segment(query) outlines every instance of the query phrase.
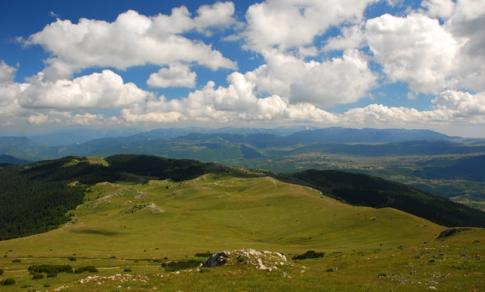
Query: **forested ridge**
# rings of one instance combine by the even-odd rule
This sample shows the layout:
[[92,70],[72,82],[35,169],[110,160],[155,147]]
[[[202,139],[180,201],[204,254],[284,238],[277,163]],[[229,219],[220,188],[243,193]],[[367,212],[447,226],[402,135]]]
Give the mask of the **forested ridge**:
[[82,202],[84,195],[84,190],[82,186],[68,186],[66,182],[50,181],[46,181],[33,178],[24,172],[21,167],[7,166],[0,168],[0,240],[40,233],[55,228],[69,220],[67,212],[74,208]]

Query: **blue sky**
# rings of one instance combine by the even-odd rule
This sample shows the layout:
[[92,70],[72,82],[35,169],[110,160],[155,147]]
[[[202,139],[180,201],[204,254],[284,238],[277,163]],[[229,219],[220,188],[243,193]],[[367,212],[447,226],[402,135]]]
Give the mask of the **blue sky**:
[[0,86],[3,92],[0,96],[0,133],[32,132],[69,127],[179,127],[190,126],[225,127],[333,126],[430,128],[451,133],[480,136],[485,119],[485,73],[483,39],[479,24],[485,23],[485,4],[478,0],[375,1],[371,0],[339,1],[334,0],[276,1],[110,1],[44,1],[0,1]]

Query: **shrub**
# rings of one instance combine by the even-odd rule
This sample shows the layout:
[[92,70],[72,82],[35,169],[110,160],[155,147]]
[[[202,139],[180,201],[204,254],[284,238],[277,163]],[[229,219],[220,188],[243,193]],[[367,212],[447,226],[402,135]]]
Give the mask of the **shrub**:
[[127,267],[126,269],[125,267],[123,271],[126,272],[132,272],[132,269]]
[[19,259],[14,259],[13,258],[12,263],[19,263],[22,261]]
[[175,271],[186,269],[195,268],[201,265],[203,263],[199,260],[191,259],[187,260],[181,261],[173,261],[167,262],[162,264],[162,266],[165,270],[170,272]]
[[89,273],[97,273],[98,271],[96,267],[94,266],[81,266],[83,267],[76,268],[74,272],[79,274],[80,273],[88,272]]
[[72,256],[68,257],[68,260],[71,261],[76,261],[77,259],[75,258],[77,257]]
[[45,264],[43,265],[35,265],[29,266],[28,270],[32,275],[36,274],[40,274],[44,273],[48,277],[56,277],[58,273],[63,273],[61,272],[67,273],[71,273],[73,272],[73,268],[69,265],[51,265]]
[[33,273],[32,275],[32,279],[33,279],[35,280],[44,278],[44,275],[41,273]]
[[303,254],[294,256],[292,259],[295,260],[300,260],[316,258],[321,258],[325,255],[324,254],[323,252],[316,252],[312,250],[309,250]]
[[3,269],[0,269],[0,276],[3,275],[4,271]]
[[6,286],[11,285],[15,285],[16,281],[12,278],[8,278],[4,279],[4,280],[0,282],[1,285]]
[[196,253],[195,256],[198,257],[202,257],[207,258],[213,255],[212,254],[212,253],[208,251],[206,252]]

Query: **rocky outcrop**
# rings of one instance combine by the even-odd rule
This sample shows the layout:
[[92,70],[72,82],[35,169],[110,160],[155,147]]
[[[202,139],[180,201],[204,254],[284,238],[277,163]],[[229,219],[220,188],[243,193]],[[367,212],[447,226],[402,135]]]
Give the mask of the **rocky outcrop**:
[[227,251],[219,252],[212,255],[203,263],[203,267],[215,267],[225,265],[250,265],[255,266],[258,270],[271,271],[278,270],[278,268],[287,264],[287,260],[286,256],[282,254],[277,252],[265,251],[259,251],[252,249],[239,249],[241,250]]

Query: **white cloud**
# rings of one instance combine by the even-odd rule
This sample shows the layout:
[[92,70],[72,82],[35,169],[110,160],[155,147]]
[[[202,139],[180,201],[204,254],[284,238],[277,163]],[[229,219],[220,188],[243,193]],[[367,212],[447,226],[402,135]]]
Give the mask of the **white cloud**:
[[231,21],[234,10],[232,4],[222,3],[217,3],[212,6],[205,6],[199,9],[199,15],[192,19],[186,7],[174,8],[171,15],[160,14],[152,17],[148,17],[131,10],[119,15],[115,21],[111,23],[104,21],[81,18],[78,23],[73,23],[69,20],[58,20],[48,25],[41,31],[29,37],[28,43],[40,45],[53,55],[47,61],[48,67],[45,71],[47,79],[55,79],[68,77],[72,72],[91,67],[113,67],[121,69],[148,64],[163,65],[180,62],[189,63],[196,63],[213,69],[224,68],[234,68],[235,64],[220,53],[204,43],[186,38],[181,34],[193,30],[205,30],[215,26],[224,25]]
[[391,107],[380,104],[372,104],[365,107],[351,109],[343,114],[340,118],[341,123],[353,125],[382,126],[412,127],[415,126],[428,128],[434,125],[452,125],[458,123],[462,125],[485,124],[485,92],[475,94],[475,95],[466,92],[447,90],[439,94],[432,102],[433,106],[431,110],[420,111],[414,108],[402,107]]
[[455,58],[459,49],[459,43],[436,20],[420,14],[412,14],[405,17],[398,17],[386,14],[377,18],[368,20],[366,26],[366,37],[371,50],[375,58],[383,67],[385,73],[394,81],[402,81],[408,83],[413,90],[419,92],[433,93],[447,87],[447,77],[455,65]]
[[455,68],[453,72],[454,85],[458,88],[469,88],[478,91],[485,91],[485,35],[484,31],[485,23],[485,1],[479,0],[459,0],[456,4],[453,14],[445,24],[445,28],[453,34],[453,35],[462,45]]
[[152,87],[158,87],[162,88],[173,87],[187,87],[191,88],[196,86],[196,78],[197,76],[195,72],[191,71],[189,67],[185,65],[178,64],[174,64],[169,66],[168,68],[162,68],[157,72],[150,75],[148,81],[147,79],[147,84]]
[[324,47],[324,51],[357,49],[360,48],[364,45],[365,39],[364,32],[364,28],[361,23],[356,25],[350,26],[342,28],[341,35],[330,39],[327,41]]
[[451,111],[455,118],[473,119],[479,116],[481,120],[485,120],[485,92],[478,93],[474,95],[467,92],[448,90],[443,92],[435,99],[432,102],[436,109],[445,110]]
[[228,78],[229,86],[216,88],[214,82],[209,82],[202,89],[191,92],[186,98],[167,100],[162,97],[158,100],[150,99],[143,105],[138,105],[124,110],[122,116],[128,122],[161,123],[171,123],[184,121],[216,123],[222,123],[248,121],[314,121],[324,122],[334,119],[333,115],[307,103],[290,104],[284,99],[277,95],[272,95],[262,98],[257,98],[255,90],[256,84],[240,73],[232,73]]
[[199,7],[197,11],[198,15],[194,20],[194,26],[200,30],[203,30],[209,28],[219,28],[227,26],[235,23],[235,19],[233,17],[235,10],[234,4],[229,1],[227,2],[217,2],[212,5],[204,5]]
[[137,103],[144,102],[149,94],[142,90],[132,83],[124,83],[122,77],[109,70],[104,70],[100,73],[95,73],[70,80],[44,81],[41,75],[32,79],[29,85],[18,97],[20,104],[26,108],[39,108],[60,109],[67,110],[105,108],[114,108],[123,107]]
[[363,16],[363,13],[368,4],[376,1],[370,0],[267,0],[260,3],[254,4],[250,6],[246,14],[247,24],[247,29],[245,33],[247,44],[251,49],[258,51],[274,48],[284,51],[289,49],[307,46],[312,44],[315,37],[324,33],[331,26],[338,25],[344,22],[360,22]]
[[0,60],[0,84],[3,84],[10,83],[13,81],[13,77],[16,71],[16,69],[15,68],[10,66],[3,61]]
[[15,68],[7,64],[2,60],[0,60],[0,126],[11,126],[15,124],[17,117],[21,112],[21,108],[18,102],[18,95],[25,90],[28,85],[14,82],[14,76],[16,72]]
[[454,1],[450,0],[424,0],[421,4],[421,5],[425,10],[428,15],[432,17],[437,17],[446,18],[452,15],[455,5]]
[[345,52],[342,57],[322,62],[314,61],[306,62],[300,59],[290,55],[273,52],[269,52],[265,54],[267,64],[263,65],[254,71],[246,73],[248,79],[254,82],[257,86],[258,91],[272,93],[287,98],[291,104],[303,102],[308,102],[323,108],[327,108],[339,104],[344,104],[354,102],[365,96],[370,88],[375,85],[376,77],[368,67],[366,58],[360,53],[353,50]]
[[47,123],[48,119],[49,119],[48,116],[42,113],[38,113],[40,114],[35,114],[28,117],[27,122],[34,125],[39,125]]

